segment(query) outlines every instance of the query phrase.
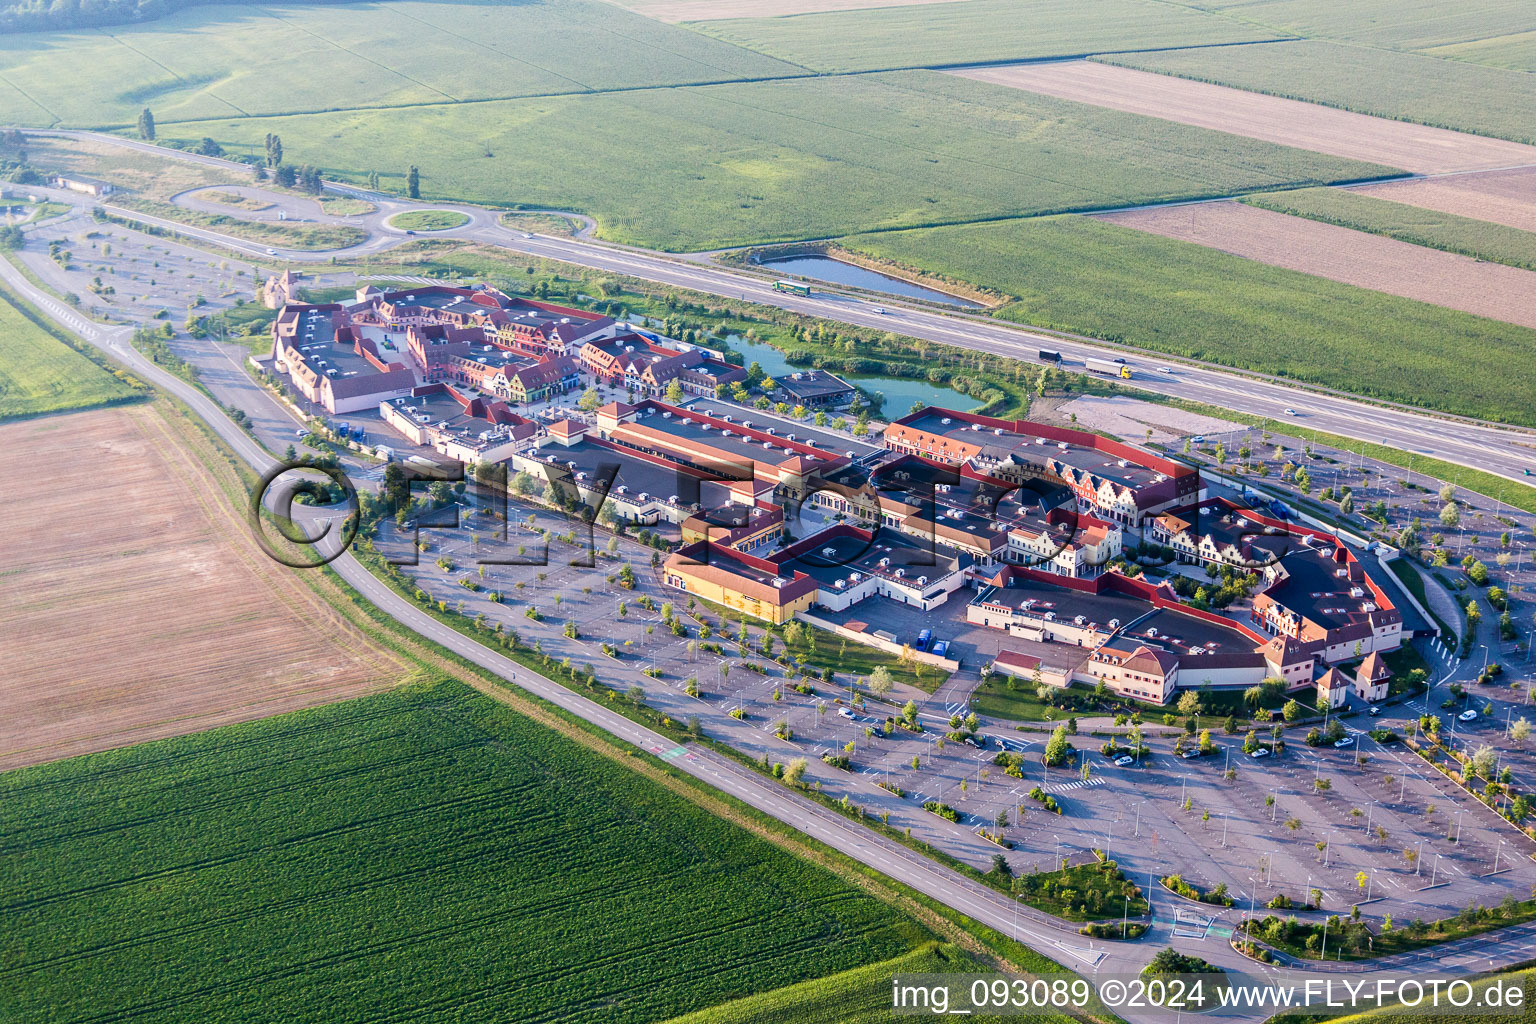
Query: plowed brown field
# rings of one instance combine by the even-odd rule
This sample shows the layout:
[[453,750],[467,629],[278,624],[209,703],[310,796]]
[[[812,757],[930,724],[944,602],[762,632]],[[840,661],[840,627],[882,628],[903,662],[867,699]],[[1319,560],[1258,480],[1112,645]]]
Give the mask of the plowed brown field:
[[1108,222],[1218,249],[1246,258],[1453,309],[1536,328],[1536,273],[1349,229],[1232,202],[1217,202],[1125,211],[1098,216]]
[[1370,161],[1419,173],[1505,167],[1536,163],[1536,147],[1398,121],[1196,81],[1088,61],[1059,62],[957,70],[952,74],[1070,100],[1207,128],[1342,157]]
[[1447,213],[1493,222],[1536,233],[1536,166],[1487,172],[1364,186],[1352,190],[1386,199]]
[[287,570],[263,557],[217,484],[216,472],[198,458],[171,412],[143,405],[0,425],[0,519],[7,527],[0,539],[0,652],[0,770],[135,743],[355,696],[398,680],[404,668],[349,628]]

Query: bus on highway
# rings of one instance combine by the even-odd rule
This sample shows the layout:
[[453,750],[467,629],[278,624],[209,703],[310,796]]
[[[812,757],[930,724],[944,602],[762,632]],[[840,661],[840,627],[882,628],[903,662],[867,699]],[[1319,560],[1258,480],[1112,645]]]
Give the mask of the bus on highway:
[[811,296],[811,290],[808,285],[788,280],[779,280],[774,283],[773,288],[777,290],[805,296]]

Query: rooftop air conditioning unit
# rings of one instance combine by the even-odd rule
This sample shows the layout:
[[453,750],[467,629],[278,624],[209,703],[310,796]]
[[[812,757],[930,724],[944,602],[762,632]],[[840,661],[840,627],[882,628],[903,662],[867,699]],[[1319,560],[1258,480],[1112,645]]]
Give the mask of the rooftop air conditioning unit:
[[905,576],[905,572],[904,568],[899,568],[895,570],[894,575],[898,578],[902,578]]
[[940,422],[944,425],[949,425],[952,421],[950,417],[943,417]]
[[1116,619],[1111,619],[1108,624],[1109,629],[1113,630],[1118,628],[1120,624],[1120,620]]
[[851,572],[848,577],[850,584],[855,583],[859,581],[863,578],[863,574],[858,572]]
[[980,424],[972,424],[971,428],[973,432],[979,432],[982,428]]
[[578,482],[586,479],[586,472],[578,472],[575,474],[575,478]]
[[642,502],[646,501],[650,498],[648,492],[641,492],[638,496],[638,500]]
[[884,568],[889,567],[891,560],[889,557],[884,557],[879,560],[879,567]]
[[672,415],[670,411],[663,411],[662,415],[664,419],[670,419]]
[[1000,436],[1003,432],[1002,428],[994,428],[994,436]]
[[775,428],[770,426],[771,427],[766,428],[766,432],[771,435],[776,434]]
[[764,441],[761,446],[766,450],[771,450],[773,447],[772,442]]
[[835,588],[839,590],[845,589],[848,584],[847,578],[838,578],[834,584]]
[[1149,627],[1146,634],[1148,637],[1155,638],[1159,635],[1159,630],[1155,627]]
[[1189,653],[1192,655],[1203,655],[1207,650],[1203,647],[1198,646],[1190,649]]
[[920,587],[926,586],[928,582],[928,576],[920,576],[917,580],[917,585]]
[[668,502],[675,505],[678,501],[678,495],[669,495]]
[[1054,611],[1048,611],[1044,613],[1043,619],[1046,621],[1054,621],[1056,617]]
[[827,546],[822,549],[821,554],[825,557],[831,557],[835,555],[836,551],[835,547]]
[[781,589],[785,584],[785,580],[778,578],[774,578],[772,581],[772,586],[776,589]]
[[621,495],[626,493],[627,489],[626,485],[620,485],[616,488],[615,493]]
[[1064,442],[1058,442],[1057,446],[1059,450],[1064,451],[1069,450],[1069,445]]
[[727,437],[732,436],[732,431],[727,428],[722,428],[722,436]]
[[1080,626],[1084,625],[1086,621],[1085,616],[1081,615],[1074,616],[1074,624]]

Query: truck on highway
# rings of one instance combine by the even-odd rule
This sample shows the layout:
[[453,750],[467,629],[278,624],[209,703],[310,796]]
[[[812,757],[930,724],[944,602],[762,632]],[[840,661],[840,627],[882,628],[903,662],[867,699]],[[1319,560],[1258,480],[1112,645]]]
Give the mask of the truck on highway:
[[1038,357],[1041,361],[1050,362],[1058,364],[1062,363],[1062,357],[1060,352],[1041,349],[1038,352]]
[[1132,377],[1132,372],[1130,367],[1126,365],[1123,359],[1109,360],[1089,357],[1085,359],[1085,367],[1090,372],[1119,377],[1128,379]]
[[811,290],[809,285],[789,280],[779,280],[774,282],[773,287],[776,290],[804,296],[811,296]]

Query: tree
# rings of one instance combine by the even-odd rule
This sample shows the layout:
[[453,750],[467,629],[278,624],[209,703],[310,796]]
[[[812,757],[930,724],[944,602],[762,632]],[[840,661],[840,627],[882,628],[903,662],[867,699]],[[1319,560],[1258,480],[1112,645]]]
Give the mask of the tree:
[[910,700],[904,705],[902,713],[904,719],[909,725],[916,724],[918,713],[918,708],[914,701]]
[[137,126],[140,138],[144,140],[154,140],[156,136],[155,120],[151,110],[146,107],[139,113]]
[[273,133],[267,133],[265,140],[266,163],[268,167],[275,168],[283,163],[283,149],[280,137]]
[[1513,741],[1517,743],[1523,743],[1531,735],[1531,723],[1525,717],[1521,717],[1513,722],[1510,728],[1510,736]]
[[1059,765],[1065,761],[1069,747],[1066,724],[1061,724],[1054,730],[1047,744],[1044,754],[1045,764],[1052,766]]
[[1286,702],[1282,709],[1282,717],[1287,722],[1293,722],[1300,718],[1303,713],[1303,708],[1298,701],[1291,699]]
[[791,785],[798,785],[807,767],[807,762],[803,759],[797,759],[792,761],[785,771],[784,776],[784,780]]
[[685,398],[684,392],[678,380],[675,378],[668,383],[664,396],[667,402],[673,404],[680,404]]
[[408,171],[406,182],[407,192],[408,197],[412,199],[420,199],[420,176],[418,168],[413,164]]
[[582,411],[590,413],[595,411],[601,404],[601,398],[596,389],[589,387],[581,396],[577,403],[577,408]]
[[13,225],[0,226],[0,250],[13,251],[21,249],[25,242],[25,235],[20,227]]
[[1200,697],[1197,691],[1191,690],[1186,690],[1179,696],[1176,706],[1179,713],[1188,716],[1195,716],[1200,714],[1202,709]]
[[1484,779],[1492,779],[1498,757],[1497,751],[1492,747],[1486,744],[1479,747],[1472,756],[1470,763],[1471,771]]
[[1455,502],[1448,502],[1442,509],[1439,515],[1439,519],[1442,525],[1447,528],[1454,528],[1458,526],[1460,522],[1460,515],[1459,508]]
[[1346,515],[1352,514],[1354,510],[1353,494],[1345,493],[1339,501],[1339,507],[1341,514]]

